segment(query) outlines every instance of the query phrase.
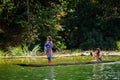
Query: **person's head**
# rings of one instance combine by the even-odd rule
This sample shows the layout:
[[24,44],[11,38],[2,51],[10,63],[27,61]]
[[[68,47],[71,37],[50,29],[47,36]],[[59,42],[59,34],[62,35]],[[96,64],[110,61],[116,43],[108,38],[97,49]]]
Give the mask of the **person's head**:
[[97,54],[99,54],[101,50],[99,49],[101,48],[96,48]]
[[47,36],[47,41],[52,41],[52,37],[51,36]]

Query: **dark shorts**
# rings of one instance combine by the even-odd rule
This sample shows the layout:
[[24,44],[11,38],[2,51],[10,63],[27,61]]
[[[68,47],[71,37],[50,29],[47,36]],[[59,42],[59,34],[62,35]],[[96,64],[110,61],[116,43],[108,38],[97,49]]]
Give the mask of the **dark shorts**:
[[52,58],[52,54],[50,54],[46,56],[48,57],[46,58],[51,59]]
[[102,58],[98,58],[98,60],[97,61],[101,62],[102,60]]

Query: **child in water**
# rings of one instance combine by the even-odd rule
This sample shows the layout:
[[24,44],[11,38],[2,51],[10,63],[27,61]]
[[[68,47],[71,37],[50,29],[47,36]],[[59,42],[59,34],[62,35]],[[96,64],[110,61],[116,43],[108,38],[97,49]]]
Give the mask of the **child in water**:
[[52,51],[53,45],[51,36],[48,36],[47,39],[46,44],[45,42],[44,48],[45,54],[46,54],[48,59],[48,63],[51,63],[52,61]]
[[94,57],[95,57],[97,61],[101,62],[102,60],[102,54],[99,52],[101,51],[100,48],[97,48],[95,52]]

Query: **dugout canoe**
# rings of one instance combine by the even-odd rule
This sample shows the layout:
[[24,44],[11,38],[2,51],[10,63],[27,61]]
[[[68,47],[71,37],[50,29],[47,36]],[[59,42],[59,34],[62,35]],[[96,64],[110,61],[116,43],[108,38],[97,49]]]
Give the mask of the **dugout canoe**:
[[52,66],[61,66],[74,65],[79,65],[90,64],[94,64],[105,63],[116,62],[114,61],[104,61],[100,62],[96,61],[92,61],[88,62],[73,62],[69,63],[71,62],[67,63],[58,63],[44,64],[35,64],[37,63],[33,64],[32,63],[20,64],[14,64],[16,65],[30,67],[39,67]]

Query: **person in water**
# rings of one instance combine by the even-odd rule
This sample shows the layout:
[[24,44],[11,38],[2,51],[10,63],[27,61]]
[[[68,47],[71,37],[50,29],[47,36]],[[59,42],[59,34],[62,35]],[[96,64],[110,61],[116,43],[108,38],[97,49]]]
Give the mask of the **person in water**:
[[101,51],[100,48],[97,48],[95,52],[94,56],[96,59],[96,60],[101,62],[102,60],[102,54],[99,52]]
[[46,55],[48,59],[48,63],[51,63],[52,61],[52,49],[53,47],[52,38],[53,37],[49,36],[48,35],[46,43],[44,45],[44,50]]

